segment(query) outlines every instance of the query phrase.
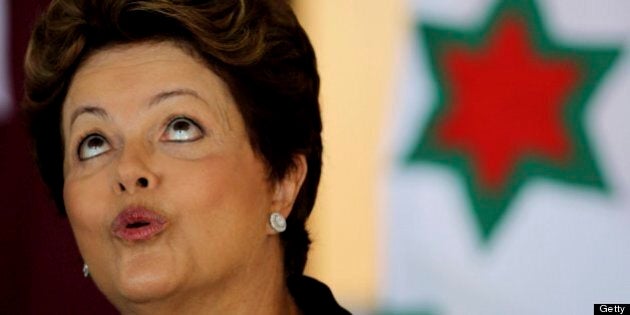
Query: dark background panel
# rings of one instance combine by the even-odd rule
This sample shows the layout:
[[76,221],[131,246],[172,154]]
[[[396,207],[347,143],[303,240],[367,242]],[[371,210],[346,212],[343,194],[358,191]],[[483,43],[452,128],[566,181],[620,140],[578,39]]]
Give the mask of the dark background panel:
[[14,113],[10,120],[0,124],[0,249],[3,254],[0,260],[0,314],[117,314],[113,308],[96,288],[92,281],[83,277],[81,269],[83,263],[74,242],[68,221],[57,213],[35,169],[28,145],[29,141],[21,118],[17,109],[22,93],[23,76],[22,65],[29,35],[34,21],[43,10],[49,1],[43,0],[9,0],[9,41],[12,85]]

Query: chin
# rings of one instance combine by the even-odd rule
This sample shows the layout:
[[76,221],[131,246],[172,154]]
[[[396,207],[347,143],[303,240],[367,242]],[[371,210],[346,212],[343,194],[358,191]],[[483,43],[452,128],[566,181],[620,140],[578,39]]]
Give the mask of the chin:
[[177,282],[175,281],[174,272],[163,266],[135,266],[123,269],[116,278],[117,280],[113,285],[113,289],[109,292],[117,297],[112,300],[122,300],[126,303],[146,303],[151,301],[167,299],[171,295],[176,292],[177,286]]

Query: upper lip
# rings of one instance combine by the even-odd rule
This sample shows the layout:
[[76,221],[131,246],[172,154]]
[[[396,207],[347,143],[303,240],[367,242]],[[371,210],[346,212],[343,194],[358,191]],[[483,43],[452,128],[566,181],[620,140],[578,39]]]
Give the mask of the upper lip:
[[166,228],[168,221],[164,216],[155,211],[149,209],[143,206],[129,206],[119,213],[113,221],[111,227],[111,231],[113,235],[121,239],[129,241],[140,241],[150,239],[161,232]]

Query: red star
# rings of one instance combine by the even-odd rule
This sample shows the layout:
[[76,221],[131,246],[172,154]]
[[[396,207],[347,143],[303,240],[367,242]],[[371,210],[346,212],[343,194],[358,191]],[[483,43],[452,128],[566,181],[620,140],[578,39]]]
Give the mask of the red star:
[[470,156],[475,178],[480,186],[493,191],[499,190],[510,177],[511,172],[524,156],[547,160],[554,164],[561,164],[572,156],[572,142],[563,117],[564,105],[568,104],[567,99],[580,81],[580,72],[577,65],[569,61],[543,56],[532,43],[528,35],[527,25],[517,16],[508,16],[498,24],[486,46],[473,49],[462,45],[449,47],[440,62],[445,69],[449,99],[445,100],[450,108],[443,117],[437,128],[437,136],[443,144],[449,148],[463,151]]

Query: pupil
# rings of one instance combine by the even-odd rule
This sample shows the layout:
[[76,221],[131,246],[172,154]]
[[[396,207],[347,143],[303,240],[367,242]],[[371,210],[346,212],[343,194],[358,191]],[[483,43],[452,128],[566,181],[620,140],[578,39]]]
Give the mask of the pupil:
[[100,147],[103,143],[103,139],[99,138],[93,138],[88,141],[88,147],[92,148],[96,148]]
[[189,127],[190,129],[190,125],[188,122],[184,121],[178,121],[177,123],[176,121],[173,127],[176,131],[188,131]]

